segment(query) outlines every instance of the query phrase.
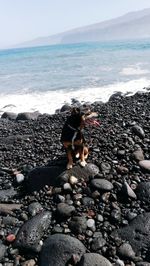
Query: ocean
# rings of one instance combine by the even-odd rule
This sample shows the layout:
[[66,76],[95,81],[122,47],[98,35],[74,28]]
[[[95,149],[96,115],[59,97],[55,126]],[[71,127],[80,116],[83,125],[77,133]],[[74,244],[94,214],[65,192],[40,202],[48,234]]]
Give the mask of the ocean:
[[150,86],[150,40],[137,40],[135,41],[113,41],[101,43],[86,43],[46,46],[40,47],[0,50],[0,114],[6,111],[11,111],[17,113],[27,111],[39,111],[42,113],[47,113],[52,114],[65,103],[71,103],[72,99],[76,99],[81,102],[108,101],[109,97],[115,92],[129,93],[129,95],[133,94],[140,90],[141,91]]

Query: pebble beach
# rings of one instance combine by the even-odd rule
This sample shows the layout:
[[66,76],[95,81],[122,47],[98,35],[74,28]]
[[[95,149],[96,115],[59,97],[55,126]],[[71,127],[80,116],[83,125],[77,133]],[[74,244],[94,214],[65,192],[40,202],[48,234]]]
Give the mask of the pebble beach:
[[[82,169],[77,160],[72,170],[66,170],[66,154],[60,141],[61,131],[69,112],[70,105],[62,106],[55,114],[23,113],[17,114],[5,112],[0,119],[0,241],[0,266],[81,266],[150,266],[150,260],[150,92],[148,87],[146,93],[138,92],[132,96],[125,96],[120,93],[113,94],[107,103],[95,102],[90,104],[93,110],[98,113],[99,127],[89,126],[85,128],[85,137],[90,148],[90,152],[86,167]],[[72,105],[82,105],[77,100]]]

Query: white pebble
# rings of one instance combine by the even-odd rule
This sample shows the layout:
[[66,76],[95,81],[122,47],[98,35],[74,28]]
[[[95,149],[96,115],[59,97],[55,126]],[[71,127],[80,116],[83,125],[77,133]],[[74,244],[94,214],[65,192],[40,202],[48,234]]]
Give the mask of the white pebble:
[[24,175],[20,173],[16,175],[16,179],[17,183],[20,183],[24,181]]

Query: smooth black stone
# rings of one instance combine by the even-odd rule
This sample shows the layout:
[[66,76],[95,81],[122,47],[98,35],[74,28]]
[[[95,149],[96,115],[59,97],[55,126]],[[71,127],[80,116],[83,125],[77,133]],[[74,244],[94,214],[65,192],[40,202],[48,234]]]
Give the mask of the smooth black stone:
[[78,266],[112,266],[112,265],[109,261],[108,259],[107,259],[103,256],[99,254],[95,253],[87,253],[83,255],[80,262],[79,262]]
[[65,203],[59,203],[57,206],[57,213],[59,218],[67,218],[71,216],[75,211],[75,207],[73,206],[71,206]]
[[16,118],[17,122],[19,120],[37,120],[37,119],[40,115],[41,114],[37,111],[33,112],[27,112],[19,113]]
[[138,125],[134,125],[132,128],[132,130],[139,138],[143,139],[145,136],[145,134],[143,128]]
[[1,117],[2,118],[11,120],[15,120],[17,116],[17,114],[12,112],[4,112]]
[[67,265],[72,258],[73,255],[78,255],[79,257],[83,255],[85,253],[86,249],[84,245],[77,239],[73,237],[67,235],[61,234],[53,234],[55,235],[50,235],[44,243],[40,256],[40,266],[47,266],[45,265],[52,266],[63,266]]
[[112,183],[107,180],[103,179],[96,179],[98,178],[94,179],[91,181],[91,184],[94,188],[105,191],[110,191],[114,188],[113,187]]
[[78,234],[80,234],[85,233],[85,232],[87,228],[87,221],[86,217],[82,216],[84,217],[76,216],[74,216],[69,222],[69,227],[73,233]]

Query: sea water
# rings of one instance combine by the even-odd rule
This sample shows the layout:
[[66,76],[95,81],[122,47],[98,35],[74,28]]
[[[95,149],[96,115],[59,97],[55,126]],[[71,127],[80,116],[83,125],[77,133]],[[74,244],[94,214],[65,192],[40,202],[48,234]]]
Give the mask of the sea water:
[[123,93],[133,94],[138,91],[150,86],[150,40],[135,40],[133,41],[115,41],[96,43],[86,43],[59,45],[3,50],[0,50],[0,114],[6,111],[20,112],[27,111],[39,111],[42,113],[53,113],[65,103],[71,103],[71,99],[76,99],[82,102],[88,102],[101,101],[106,102],[113,93],[119,91]]

